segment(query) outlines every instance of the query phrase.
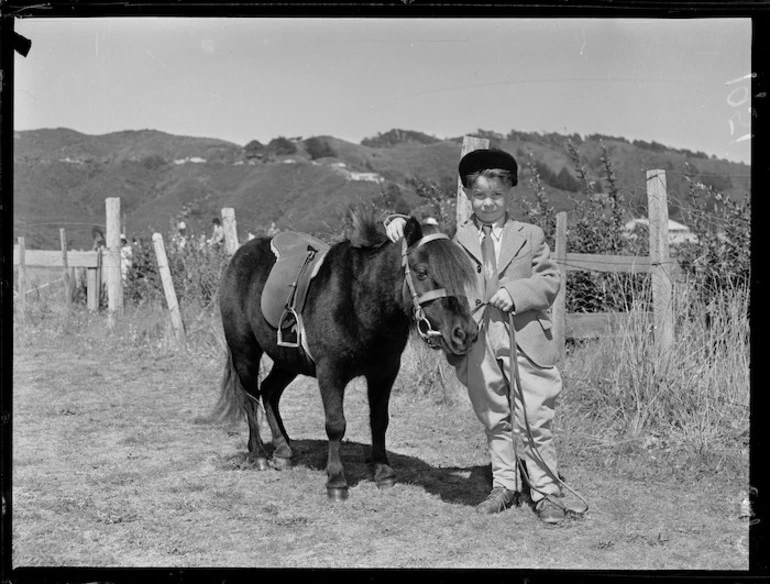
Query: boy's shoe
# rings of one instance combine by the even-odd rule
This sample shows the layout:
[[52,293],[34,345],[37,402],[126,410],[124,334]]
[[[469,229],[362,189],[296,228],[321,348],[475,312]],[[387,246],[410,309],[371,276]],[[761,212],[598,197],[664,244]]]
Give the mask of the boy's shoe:
[[486,499],[475,507],[476,513],[483,514],[492,514],[501,512],[512,505],[516,499],[516,492],[503,487],[494,487]]
[[546,497],[537,502],[535,506],[535,511],[540,520],[548,524],[557,524],[566,518],[565,510]]

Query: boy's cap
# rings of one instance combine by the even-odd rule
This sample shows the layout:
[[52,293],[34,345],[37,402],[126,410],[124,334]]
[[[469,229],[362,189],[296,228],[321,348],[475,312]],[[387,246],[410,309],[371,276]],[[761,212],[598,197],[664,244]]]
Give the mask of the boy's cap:
[[459,164],[459,173],[463,186],[467,187],[467,177],[471,174],[488,169],[501,169],[510,171],[512,176],[512,185],[516,187],[517,181],[517,164],[513,156],[501,150],[491,149],[478,149],[470,152],[463,157]]

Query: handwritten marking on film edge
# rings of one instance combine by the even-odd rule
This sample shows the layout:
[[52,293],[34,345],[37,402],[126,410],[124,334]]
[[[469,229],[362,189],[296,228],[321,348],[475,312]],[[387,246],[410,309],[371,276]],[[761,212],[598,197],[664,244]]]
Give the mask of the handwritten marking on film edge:
[[736,85],[729,93],[726,100],[729,106],[738,109],[728,118],[728,123],[731,137],[742,131],[742,127],[750,130],[728,142],[732,144],[752,139],[752,135],[750,131],[752,116],[756,116],[755,110],[750,106],[744,107],[745,103],[750,102],[750,80],[756,77],[756,73],[751,73],[724,83],[728,86]]

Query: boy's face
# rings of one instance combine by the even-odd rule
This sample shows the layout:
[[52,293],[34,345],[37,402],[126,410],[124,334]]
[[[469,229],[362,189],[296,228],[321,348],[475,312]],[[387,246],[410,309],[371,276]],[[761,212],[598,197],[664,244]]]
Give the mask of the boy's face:
[[474,183],[464,189],[466,195],[470,200],[473,212],[481,222],[488,223],[493,223],[503,218],[505,215],[509,200],[513,191],[513,187],[507,185],[498,178],[488,178],[483,176],[479,176]]

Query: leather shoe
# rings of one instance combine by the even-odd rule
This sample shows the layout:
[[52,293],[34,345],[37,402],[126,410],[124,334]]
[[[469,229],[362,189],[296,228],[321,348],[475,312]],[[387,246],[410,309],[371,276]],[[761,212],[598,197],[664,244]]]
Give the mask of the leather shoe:
[[535,506],[535,511],[539,519],[544,522],[550,524],[557,524],[564,520],[566,516],[565,511],[559,506],[548,498],[542,498]]
[[485,500],[475,507],[476,513],[483,514],[492,514],[501,512],[512,505],[515,501],[516,495],[515,491],[502,487],[494,487]]

